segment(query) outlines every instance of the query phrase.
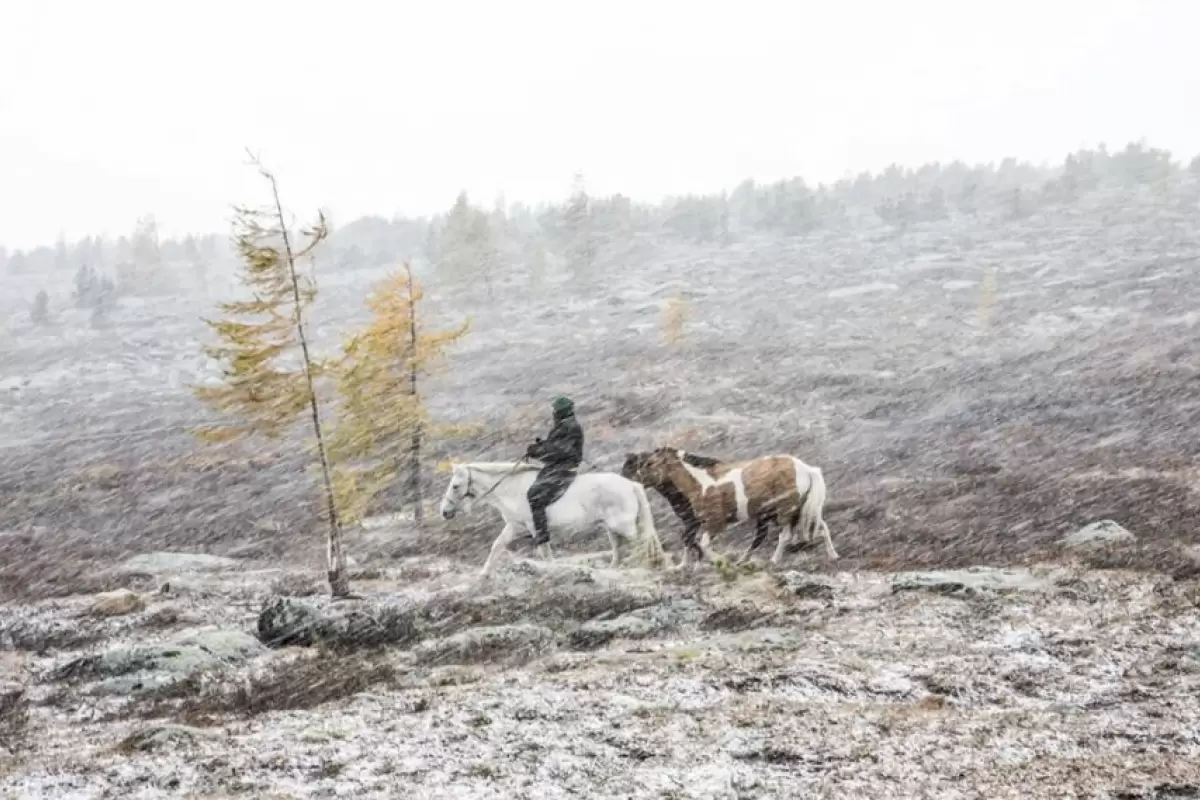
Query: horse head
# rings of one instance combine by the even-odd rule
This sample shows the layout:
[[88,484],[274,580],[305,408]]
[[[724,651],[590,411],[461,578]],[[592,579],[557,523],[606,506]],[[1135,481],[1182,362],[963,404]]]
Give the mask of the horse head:
[[651,487],[658,487],[671,480],[672,460],[671,456],[673,452],[663,448],[650,452],[627,453],[621,472],[622,477],[638,482]]
[[644,454],[636,453],[627,453],[620,474],[628,480],[640,481],[640,475]]
[[441,517],[445,520],[453,519],[464,500],[468,500],[474,496],[472,475],[468,467],[462,464],[453,466],[451,478],[441,502],[439,510]]

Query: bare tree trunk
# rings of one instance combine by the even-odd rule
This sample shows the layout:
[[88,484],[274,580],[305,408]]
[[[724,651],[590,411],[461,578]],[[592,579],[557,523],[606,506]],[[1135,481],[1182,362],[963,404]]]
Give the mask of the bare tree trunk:
[[294,255],[275,179],[271,173],[263,170],[271,185],[276,210],[284,245],[294,297],[294,319],[303,356],[305,373],[310,399],[311,417],[322,469],[328,516],[329,528],[327,546],[328,579],[333,597],[347,597],[351,594],[345,568],[341,525],[336,505],[319,408],[312,371],[310,355],[301,310],[301,301]]
[[[424,518],[420,463],[423,433],[421,420],[418,415],[415,420],[410,446],[410,485],[414,508],[414,521],[419,525],[423,524]],[[414,283],[410,264],[405,263],[410,303],[410,359],[409,366],[410,392],[413,401],[414,409],[419,408],[418,400],[417,349],[418,344],[417,315],[417,303],[414,292]]]

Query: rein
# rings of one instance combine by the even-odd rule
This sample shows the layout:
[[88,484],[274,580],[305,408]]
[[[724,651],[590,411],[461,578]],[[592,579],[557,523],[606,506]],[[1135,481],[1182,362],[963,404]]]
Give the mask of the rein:
[[489,489],[481,495],[477,497],[472,494],[473,472],[468,468],[468,481],[467,488],[462,497],[467,498],[476,499],[481,501],[497,489],[502,482],[513,475],[526,463],[527,459],[523,457],[514,466],[509,472],[504,475]]
[[[500,484],[518,472],[528,461],[528,457],[522,457],[509,472],[504,475],[489,489],[482,494],[477,496],[473,494],[472,488],[473,484],[473,472],[468,468],[468,476],[467,487],[463,495],[463,499],[474,499],[481,501],[488,496],[498,488]],[[583,464],[594,470],[596,468],[589,462],[583,460]]]

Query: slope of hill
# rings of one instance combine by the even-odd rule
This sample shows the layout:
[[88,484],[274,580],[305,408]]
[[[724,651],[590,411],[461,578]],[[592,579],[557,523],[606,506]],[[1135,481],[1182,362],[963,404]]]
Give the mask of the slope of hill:
[[[455,355],[451,372],[430,388],[434,410],[448,418],[483,423],[486,433],[437,456],[511,457],[545,427],[547,398],[561,390],[575,396],[589,436],[588,459],[614,469],[626,450],[671,442],[721,457],[787,451],[824,468],[830,488],[829,520],[847,566],[889,567],[1021,562],[1071,526],[1111,516],[1137,532],[1150,559],[1157,542],[1194,536],[1189,525],[1200,507],[1192,488],[1200,399],[1196,397],[1196,268],[1200,242],[1195,203],[1146,192],[1138,195],[1102,196],[1018,220],[957,216],[900,230],[886,226],[785,237],[745,236],[723,248],[644,238],[608,250],[589,277],[534,280],[521,268],[496,275],[492,286],[431,286],[431,308],[451,319],[471,314],[475,331]],[[287,447],[242,457],[199,449],[181,427],[203,416],[185,386],[212,373],[199,352],[204,306],[183,297],[124,303],[99,335],[66,313],[57,328],[18,330],[5,348],[0,407],[4,469],[0,477],[4,591],[59,591],[89,561],[157,547],[310,560],[320,549],[302,456]],[[318,301],[319,339],[327,347],[362,310],[362,299],[379,269],[331,274]],[[663,306],[676,293],[687,299],[683,344],[666,345],[661,332]],[[486,546],[485,537],[452,528],[439,545],[468,553]],[[666,506],[655,501],[662,527],[676,529]],[[430,492],[440,493],[442,476],[432,474]]]

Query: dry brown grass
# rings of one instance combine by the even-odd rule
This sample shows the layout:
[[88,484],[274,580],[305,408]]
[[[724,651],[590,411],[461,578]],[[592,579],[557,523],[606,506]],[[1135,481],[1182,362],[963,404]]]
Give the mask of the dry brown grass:
[[29,710],[29,701],[22,687],[5,688],[0,686],[0,751],[15,753],[28,748]]
[[395,667],[382,658],[360,655],[340,655],[318,650],[315,654],[273,662],[267,671],[249,678],[239,685],[189,682],[187,687],[170,693],[176,697],[160,695],[126,710],[145,718],[172,716],[186,724],[197,726],[213,725],[216,719],[230,715],[250,717],[273,711],[302,710],[345,699],[377,685],[396,685],[400,677]]

